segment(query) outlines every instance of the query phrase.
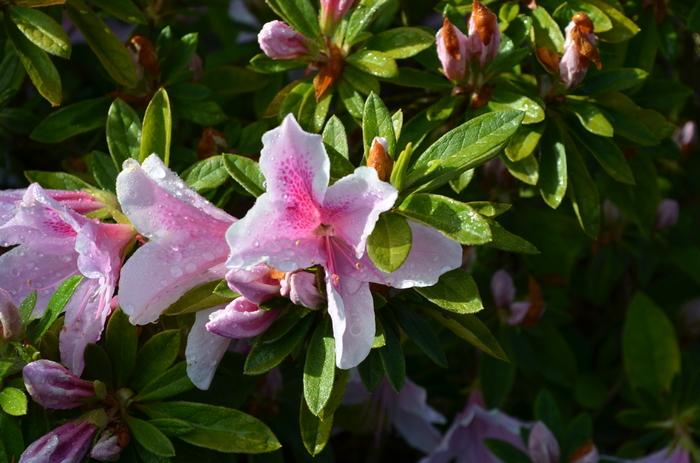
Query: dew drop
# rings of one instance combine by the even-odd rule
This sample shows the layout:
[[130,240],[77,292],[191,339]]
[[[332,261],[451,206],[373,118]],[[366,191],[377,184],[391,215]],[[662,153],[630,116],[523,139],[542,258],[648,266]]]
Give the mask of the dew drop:
[[171,268],[170,272],[172,276],[177,278],[178,277],[182,276],[183,272],[181,268],[177,266]]

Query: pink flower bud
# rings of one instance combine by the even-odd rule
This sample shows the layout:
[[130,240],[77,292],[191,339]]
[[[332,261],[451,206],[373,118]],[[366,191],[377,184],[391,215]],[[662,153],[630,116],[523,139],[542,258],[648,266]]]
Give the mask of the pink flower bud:
[[561,79],[568,88],[578,85],[584,78],[590,63],[593,62],[599,70],[602,66],[598,50],[596,47],[597,39],[593,32],[593,24],[589,17],[584,13],[579,12],[574,15],[572,20],[566,28],[566,39],[564,47],[564,52],[559,65]]
[[676,200],[667,198],[662,200],[658,205],[657,209],[655,229],[660,230],[672,227],[677,223],[679,215],[679,205]]
[[352,7],[356,0],[321,0],[320,3],[321,9],[320,20],[323,30],[328,34],[332,32],[336,25],[348,12]]
[[449,79],[455,82],[459,82],[465,79],[467,71],[468,49],[469,38],[463,33],[445,17],[442,28],[436,34],[437,51],[445,76]]
[[284,279],[280,281],[281,287],[281,294],[288,297],[294,304],[303,306],[311,309],[315,309],[321,304],[323,300],[316,286],[316,279],[314,274],[304,271],[300,271],[286,274]]
[[80,463],[84,458],[89,450],[92,439],[98,428],[93,424],[87,421],[73,421],[65,424],[44,435],[27,447],[20,457],[19,463]]
[[307,54],[308,50],[305,37],[282,21],[275,20],[265,24],[258,35],[258,41],[261,48],[266,55],[271,58],[277,60],[288,60],[298,58]]
[[697,124],[693,121],[688,121],[677,129],[673,136],[673,139],[679,147],[683,153],[689,154],[697,142]]
[[549,429],[544,423],[538,421],[531,429],[528,440],[528,453],[533,463],[559,463],[560,453],[559,445],[555,437]]
[[119,437],[111,431],[104,431],[92,448],[90,452],[90,457],[96,460],[105,462],[118,461],[122,450],[122,448],[119,444]]
[[81,406],[85,399],[95,395],[93,383],[81,379],[59,363],[48,360],[38,360],[25,366],[23,370],[24,382],[27,390],[34,400],[45,408],[52,409],[69,409]]
[[597,448],[592,442],[588,442],[573,452],[570,458],[571,463],[598,463],[599,459],[599,453]]
[[533,305],[528,301],[515,301],[510,306],[510,313],[507,319],[507,324],[514,326],[522,324],[525,320]]
[[472,13],[469,19],[469,38],[471,45],[471,52],[473,56],[479,56],[479,61],[482,68],[493,60],[498,52],[500,44],[500,32],[496,15],[487,7],[481,4],[478,0],[474,0],[473,5]]
[[367,166],[374,168],[377,172],[379,179],[383,181],[389,181],[393,167],[393,161],[388,154],[388,145],[386,139],[383,137],[375,137],[372,142],[367,159]]
[[497,308],[504,308],[510,306],[514,299],[516,290],[511,276],[504,270],[499,270],[493,274],[490,285],[493,299]]
[[225,308],[212,313],[209,317],[209,321],[206,325],[206,329],[210,332],[221,336],[235,339],[248,338],[256,336],[264,332],[278,316],[278,311],[267,311],[262,309],[257,305],[243,297],[239,297],[233,301]]
[[2,289],[0,289],[0,341],[5,340],[5,341],[16,340],[21,336],[22,326],[19,312],[12,300],[12,298],[9,293]]

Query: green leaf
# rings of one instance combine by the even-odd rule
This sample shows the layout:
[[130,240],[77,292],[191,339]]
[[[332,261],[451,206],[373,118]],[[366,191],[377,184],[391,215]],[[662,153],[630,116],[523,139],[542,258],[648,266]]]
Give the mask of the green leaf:
[[514,110],[521,111],[525,113],[522,124],[533,124],[543,121],[545,117],[544,109],[534,100],[526,96],[497,87],[494,91],[492,96],[489,101],[488,106],[492,111],[501,111]]
[[149,423],[156,427],[166,435],[176,437],[193,431],[195,427],[185,421],[172,418],[157,418],[155,419],[149,420]]
[[207,69],[202,79],[201,83],[212,90],[215,94],[222,98],[229,98],[246,93],[254,92],[260,90],[268,84],[269,80],[268,76],[262,75],[246,68],[234,66],[221,66],[211,69]]
[[195,388],[187,375],[186,368],[186,362],[183,361],[176,364],[161,374],[155,377],[143,387],[133,399],[136,402],[149,402],[161,400],[181,394]]
[[181,342],[181,337],[180,330],[173,329],[160,332],[153,336],[141,347],[136,358],[134,373],[129,383],[135,390],[141,390],[150,379],[163,373],[175,362],[179,353]]
[[585,0],[589,3],[601,10],[611,20],[612,28],[608,31],[598,34],[599,38],[603,41],[617,43],[627,41],[640,31],[639,27],[631,20],[625,16],[622,12],[610,4],[603,0]]
[[425,190],[435,188],[458,176],[463,172],[478,166],[494,157],[516,131],[524,116],[522,112],[515,111],[491,112],[477,117],[448,132],[437,140],[419,156],[409,174],[407,181],[407,186],[412,186],[418,190]]
[[585,1],[575,0],[568,0],[557,7],[553,14],[553,16],[563,23],[569,23],[574,14],[578,12],[585,12],[589,17],[593,23],[594,32],[598,34],[612,29],[612,23],[606,14],[601,10],[595,6]]
[[519,180],[529,185],[533,186],[537,184],[539,179],[539,163],[533,153],[531,155],[515,162],[506,157],[500,156],[510,174]]
[[35,325],[30,326],[30,338],[36,345],[43,336],[58,318],[66,305],[73,296],[78,286],[83,279],[83,275],[75,275],[63,281],[58,287],[49,300],[47,307],[43,315]]
[[413,308],[400,307],[398,311],[398,318],[402,328],[410,339],[435,363],[443,368],[447,368],[447,359],[443,349],[439,338],[430,325],[421,317],[416,312]]
[[469,314],[478,312],[483,310],[483,306],[476,283],[468,273],[461,269],[455,269],[443,274],[434,286],[428,287],[415,288],[420,294],[430,301],[442,308],[448,311],[460,314]]
[[505,149],[505,154],[511,161],[516,162],[526,158],[533,154],[539,143],[545,128],[544,123],[532,126],[520,126],[517,131],[509,141]]
[[105,342],[105,348],[112,362],[114,370],[114,378],[117,388],[126,384],[134,368],[136,362],[137,346],[138,341],[137,336],[136,327],[130,323],[128,317],[121,309],[112,314],[106,329]]
[[33,43],[48,53],[65,58],[70,58],[71,52],[71,46],[69,38],[61,26],[52,18],[48,15],[36,9],[20,7],[9,7],[9,15],[12,21],[23,34]]
[[358,369],[362,382],[369,391],[374,391],[385,376],[384,367],[380,356],[377,349],[373,349],[362,363],[358,364]]
[[180,439],[192,445],[228,453],[261,453],[273,451],[281,447],[278,441],[272,432],[267,426],[257,419],[240,411],[218,406],[196,403],[176,401],[150,404],[140,407],[150,418],[174,418],[187,422],[195,428],[192,432],[179,436]]
[[288,355],[292,353],[303,340],[313,321],[313,317],[305,317],[296,325],[294,329],[275,341],[267,343],[259,342],[255,343],[251,349],[246,359],[244,367],[244,374],[249,375],[257,375],[265,373],[280,364]]
[[93,151],[86,156],[85,160],[89,170],[98,186],[103,189],[112,193],[116,193],[116,179],[119,172],[110,156],[100,151]]
[[346,159],[349,159],[349,151],[346,130],[341,120],[334,114],[327,122],[322,134],[323,141],[327,148],[332,148],[337,153]]
[[36,306],[38,294],[37,291],[32,291],[20,304],[18,308],[19,310],[22,325],[26,325],[29,321]]
[[9,415],[14,416],[22,416],[27,414],[27,398],[25,394],[22,390],[12,387],[5,387],[0,393],[0,408]]
[[161,157],[166,165],[169,165],[172,125],[172,118],[169,98],[167,92],[164,88],[160,88],[155,94],[149,103],[144,116],[143,127],[139,157],[141,162],[154,153]]
[[388,30],[375,35],[368,41],[367,46],[370,49],[379,51],[391,58],[399,59],[411,57],[432,46],[435,40],[433,34],[427,32],[421,29],[413,27],[400,27]]
[[367,243],[367,251],[368,255],[374,264],[381,270],[385,272],[390,273],[398,269],[406,260],[410,252],[412,245],[412,234],[411,229],[405,219],[400,215],[388,212],[381,215],[378,220],[372,233],[369,237]]
[[537,48],[546,48],[552,51],[562,54],[564,46],[564,38],[558,25],[554,19],[549,14],[545,8],[539,6],[532,10],[533,26],[535,34],[535,43]]
[[568,99],[566,103],[565,108],[574,114],[579,120],[583,127],[591,133],[605,137],[612,137],[614,132],[613,126],[600,109],[595,105],[587,101],[576,100]]
[[663,311],[650,299],[642,293],[636,293],[629,305],[622,335],[622,345],[624,365],[628,380],[632,386],[644,389],[649,392],[657,394],[663,391],[668,391],[675,376],[681,369],[681,359],[678,344],[673,326]]
[[232,154],[223,154],[223,165],[231,177],[247,191],[255,197],[262,195],[265,191],[264,183],[265,179],[260,170],[258,163],[253,160],[243,156]]
[[109,100],[103,96],[99,98],[86,100],[70,105],[64,107],[52,113],[35,127],[30,136],[33,140],[45,143],[58,143],[76,135],[92,131],[103,127],[107,117],[107,109],[109,105]]
[[106,127],[106,136],[110,154],[119,169],[127,158],[139,159],[141,136],[141,121],[135,110],[121,99],[116,99],[109,108]]
[[540,151],[539,188],[540,194],[547,205],[554,209],[559,206],[567,190],[568,179],[567,178],[567,162],[565,146],[558,133],[557,128],[554,124],[550,124],[543,138]]
[[62,98],[62,88],[60,75],[48,55],[41,49],[28,40],[11,21],[9,15],[4,15],[4,23],[6,34],[13,46],[22,64],[38,92],[53,106],[60,106]]
[[225,183],[229,178],[228,172],[224,166],[224,161],[222,156],[213,156],[197,162],[189,167],[182,175],[183,180],[193,189],[201,193],[216,189]]
[[147,19],[143,12],[130,0],[88,0],[93,4],[100,8],[105,12],[114,17],[123,21],[134,24],[147,24]]
[[[167,44],[163,44],[163,39],[159,37],[157,50],[160,60],[160,77],[163,85],[166,86],[192,79],[192,72],[188,66],[196,52],[199,37],[197,32],[189,33],[178,39],[172,39],[170,30],[167,35],[163,30],[160,36],[168,35],[169,37]],[[208,72],[202,82],[210,82]],[[258,80],[265,83],[265,77]],[[250,71],[244,70],[245,73],[250,73]]]
[[389,383],[395,392],[399,392],[402,388],[404,384],[406,375],[406,363],[400,340],[399,334],[394,329],[394,323],[388,323],[384,321],[386,344],[377,350]]
[[444,315],[434,310],[426,309],[423,312],[437,321],[459,337],[495,358],[508,362],[509,359],[496,339],[483,322],[474,315]]
[[648,73],[642,69],[632,68],[617,68],[619,69],[605,70],[589,75],[581,85],[577,89],[578,93],[593,94],[604,92],[629,90],[639,86],[646,80]]
[[387,147],[387,153],[392,159],[395,155],[396,141],[391,115],[382,100],[375,94],[371,93],[367,99],[364,108],[362,124],[364,147],[365,158],[367,157],[373,141],[374,137],[382,137],[386,139]]
[[175,450],[171,441],[159,429],[149,422],[128,416],[126,422],[131,434],[137,442],[150,452],[158,456],[169,457],[175,456]]
[[210,282],[204,283],[192,289],[179,298],[176,302],[169,306],[164,312],[165,315],[180,315],[195,312],[230,302],[231,298],[219,295],[214,292],[221,280],[215,280]]
[[572,133],[574,140],[578,145],[584,147],[590,153],[591,153],[608,175],[620,182],[630,185],[635,185],[635,180],[632,171],[623,153],[618,146],[612,139],[594,136],[574,130]]
[[355,89],[345,80],[341,80],[338,85],[339,95],[343,104],[353,118],[357,120],[361,120],[363,116],[364,106],[364,100],[359,92]]
[[370,2],[358,2],[358,4],[352,11],[347,23],[347,27],[345,35],[345,45],[352,45],[357,39],[362,37],[362,33],[366,30],[378,15],[382,9],[384,7],[388,4],[388,0],[377,0]]
[[618,92],[608,92],[596,96],[596,103],[603,107],[606,114],[615,127],[615,134],[625,138],[643,146],[653,146],[672,134],[674,129],[673,125],[668,122],[664,116],[655,111],[641,108],[625,94]]
[[306,401],[300,400],[299,422],[302,440],[304,446],[310,455],[315,456],[322,452],[326,445],[332,430],[333,420],[333,416],[322,419],[312,413],[307,406]]
[[491,234],[488,222],[469,205],[447,197],[434,194],[418,193],[409,196],[398,206],[397,211],[402,214],[436,229],[447,236],[463,244],[474,245],[488,243],[491,239]]
[[318,416],[326,405],[330,398],[333,387],[335,375],[335,342],[329,321],[326,317],[317,327],[310,340],[306,356],[303,375],[303,386],[304,398],[311,413]]
[[367,73],[378,77],[389,78],[395,77],[398,73],[398,68],[395,60],[386,54],[375,50],[361,50],[345,58],[347,64]]
[[539,252],[536,247],[524,239],[511,233],[505,229],[495,221],[489,219],[489,224],[493,240],[485,245],[487,246],[510,252],[529,254],[538,254]]
[[266,0],[266,3],[294,29],[303,35],[310,38],[319,37],[321,33],[318,23],[318,17],[316,11],[309,0]]
[[127,49],[107,26],[89,7],[83,0],[68,0],[66,11],[70,19],[80,30],[89,46],[110,76],[119,84],[127,88],[133,88],[138,83],[138,79],[135,66]]
[[601,210],[598,190],[575,143],[565,131],[561,128],[566,149],[567,162],[568,192],[576,215],[582,228],[589,236],[593,238],[597,237],[599,231]]
[[307,65],[303,60],[274,60],[261,53],[254,56],[250,61],[249,68],[259,73],[276,73],[285,72],[297,68],[301,68]]

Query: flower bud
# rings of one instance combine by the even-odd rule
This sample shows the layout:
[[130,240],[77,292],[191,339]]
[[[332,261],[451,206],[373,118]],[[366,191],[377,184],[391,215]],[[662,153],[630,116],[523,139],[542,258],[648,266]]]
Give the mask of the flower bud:
[[557,52],[544,47],[536,48],[536,55],[539,61],[547,71],[551,73],[556,75],[559,71],[561,56]]
[[90,452],[90,457],[96,460],[105,462],[118,461],[122,450],[122,448],[119,444],[119,437],[109,429],[101,434],[97,441],[93,446]]
[[531,429],[528,440],[528,453],[533,463],[559,463],[560,453],[559,445],[555,437],[546,425],[538,420]]
[[209,157],[217,155],[223,152],[229,147],[226,139],[225,134],[213,128],[209,127],[204,129],[197,145],[197,157],[200,159],[205,159]]
[[675,199],[662,199],[657,208],[655,229],[660,230],[672,227],[677,223],[679,215],[679,204]]
[[17,340],[21,336],[22,328],[21,318],[19,312],[10,295],[7,291],[0,289],[0,341],[6,341]]
[[296,59],[308,53],[305,37],[282,21],[274,20],[265,24],[258,35],[258,42],[265,55],[276,60],[285,60]]
[[320,21],[323,31],[327,34],[331,34],[335,28],[336,24],[345,16],[352,7],[356,0],[320,0],[320,5],[321,9],[320,16]]
[[572,20],[566,28],[566,39],[564,47],[564,52],[559,65],[561,79],[568,88],[578,85],[584,78],[590,62],[594,63],[598,69],[602,69],[602,64],[598,50],[596,47],[597,40],[593,32],[593,23],[585,13],[579,12],[572,17]]
[[465,79],[467,71],[468,47],[469,40],[465,34],[450,22],[448,18],[445,18],[442,27],[436,35],[437,51],[442,67],[444,73],[447,78],[455,82],[459,82]]
[[300,305],[312,309],[317,308],[323,300],[316,286],[316,279],[314,274],[303,271],[286,273],[284,279],[280,281],[281,288],[280,292],[283,296],[287,296],[296,305]]
[[133,54],[133,59],[142,76],[144,70],[151,76],[156,77],[160,75],[160,71],[159,62],[154,45],[147,37],[140,35],[135,35],[128,41]]
[[596,447],[593,443],[589,441],[574,451],[570,458],[570,463],[598,463],[599,459],[599,455],[598,451]]
[[323,56],[321,61],[318,62],[319,70],[313,81],[316,99],[319,102],[327,92],[341,76],[344,68],[344,55],[342,50],[333,43],[329,43],[328,50],[328,54]]
[[250,270],[231,270],[225,275],[230,288],[238,293],[249,301],[255,304],[259,304],[279,294],[280,288],[279,278],[283,278],[283,274],[275,278],[277,272],[264,264],[253,266]]
[[494,59],[498,52],[500,44],[500,32],[496,15],[487,7],[481,4],[478,0],[474,0],[473,5],[472,13],[469,19],[469,26],[468,30],[472,54],[479,56],[480,64],[482,68]]
[[38,360],[26,365],[23,370],[24,382],[27,390],[34,400],[45,408],[52,409],[69,409],[81,406],[87,398],[95,396],[93,383],[82,379],[60,364],[49,360]]
[[688,121],[676,130],[673,136],[673,139],[680,149],[682,153],[689,154],[697,142],[697,127],[695,121]]
[[267,311],[262,309],[257,305],[243,297],[239,297],[233,301],[224,309],[213,312],[209,317],[209,322],[205,325],[208,331],[217,335],[234,339],[249,338],[254,337],[264,332],[278,316],[278,311]]
[[515,295],[515,286],[512,277],[504,270],[499,270],[492,275],[490,286],[494,304],[499,308],[506,308],[513,302]]
[[71,421],[42,436],[27,447],[20,457],[19,463],[78,463],[82,461],[88,452],[92,439],[98,428],[88,421]]
[[382,137],[375,137],[372,141],[371,147],[370,147],[367,159],[367,166],[374,168],[377,172],[379,179],[383,181],[388,181],[391,175],[393,165],[393,161],[389,156],[387,152],[387,141]]

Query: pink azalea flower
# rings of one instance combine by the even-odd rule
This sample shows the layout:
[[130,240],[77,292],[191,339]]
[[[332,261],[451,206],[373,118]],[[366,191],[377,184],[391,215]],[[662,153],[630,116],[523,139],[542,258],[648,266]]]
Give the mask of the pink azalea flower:
[[80,463],[88,453],[92,439],[98,429],[95,425],[86,420],[82,421],[71,421],[42,436],[27,447],[20,457],[19,463]]
[[258,35],[258,42],[263,52],[270,58],[277,60],[289,60],[298,58],[306,55],[309,51],[306,42],[306,38],[301,34],[282,21],[274,20],[264,24]]
[[655,226],[656,230],[660,230],[673,227],[677,223],[679,216],[679,203],[674,199],[666,198],[659,202],[657,208]]
[[[321,18],[331,17],[334,22],[339,21],[352,7],[356,0],[320,0],[321,12]],[[323,19],[321,21],[323,24]]]
[[671,448],[666,448],[645,457],[639,459],[627,460],[618,460],[625,463],[690,463],[690,455],[688,451],[681,447],[676,447],[675,449]]
[[393,274],[381,273],[365,255],[366,242],[380,214],[390,209],[397,198],[397,191],[389,184],[379,180],[375,169],[361,167],[329,187],[329,160],[320,136],[304,132],[292,115],[288,115],[280,126],[264,135],[260,166],[268,188],[244,218],[232,225],[226,236],[232,252],[226,265],[232,269],[249,269],[262,263],[288,273],[320,264],[325,270],[326,294],[336,342],[336,364],[345,369],[358,365],[369,353],[375,332],[373,302],[368,282],[375,282],[398,288],[434,285],[441,274],[461,265],[461,246],[432,229],[412,222],[413,246],[406,262]]
[[33,291],[37,291],[38,299],[34,316],[40,316],[58,285],[67,278],[78,274],[84,277],[65,309],[66,313],[64,326],[60,336],[60,346],[62,361],[77,374],[83,369],[83,353],[86,345],[99,340],[105,321],[111,310],[110,304],[117,282],[124,248],[134,235],[130,226],[117,224],[106,224],[85,217],[75,210],[86,212],[98,207],[97,201],[81,193],[44,191],[38,184],[33,184],[20,197],[18,191],[0,192],[0,246],[17,246],[0,256],[0,288],[5,288],[17,304]]
[[560,459],[560,447],[554,435],[544,423],[540,422],[536,422],[532,427],[528,439],[528,453],[533,463],[559,463]]
[[378,433],[382,431],[385,424],[391,424],[410,446],[427,453],[431,451],[440,443],[441,435],[434,425],[445,423],[445,419],[442,415],[427,404],[427,393],[425,389],[419,386],[407,378],[402,388],[398,393],[393,390],[385,378],[373,394],[365,388],[357,372],[353,371],[342,402],[347,405],[354,405],[369,401],[371,416],[379,421],[372,425]]
[[42,359],[27,364],[23,369],[23,378],[25,386],[32,398],[44,408],[53,409],[70,409],[79,407],[84,404],[85,399],[95,396],[93,383],[80,378],[60,364],[49,360]]

